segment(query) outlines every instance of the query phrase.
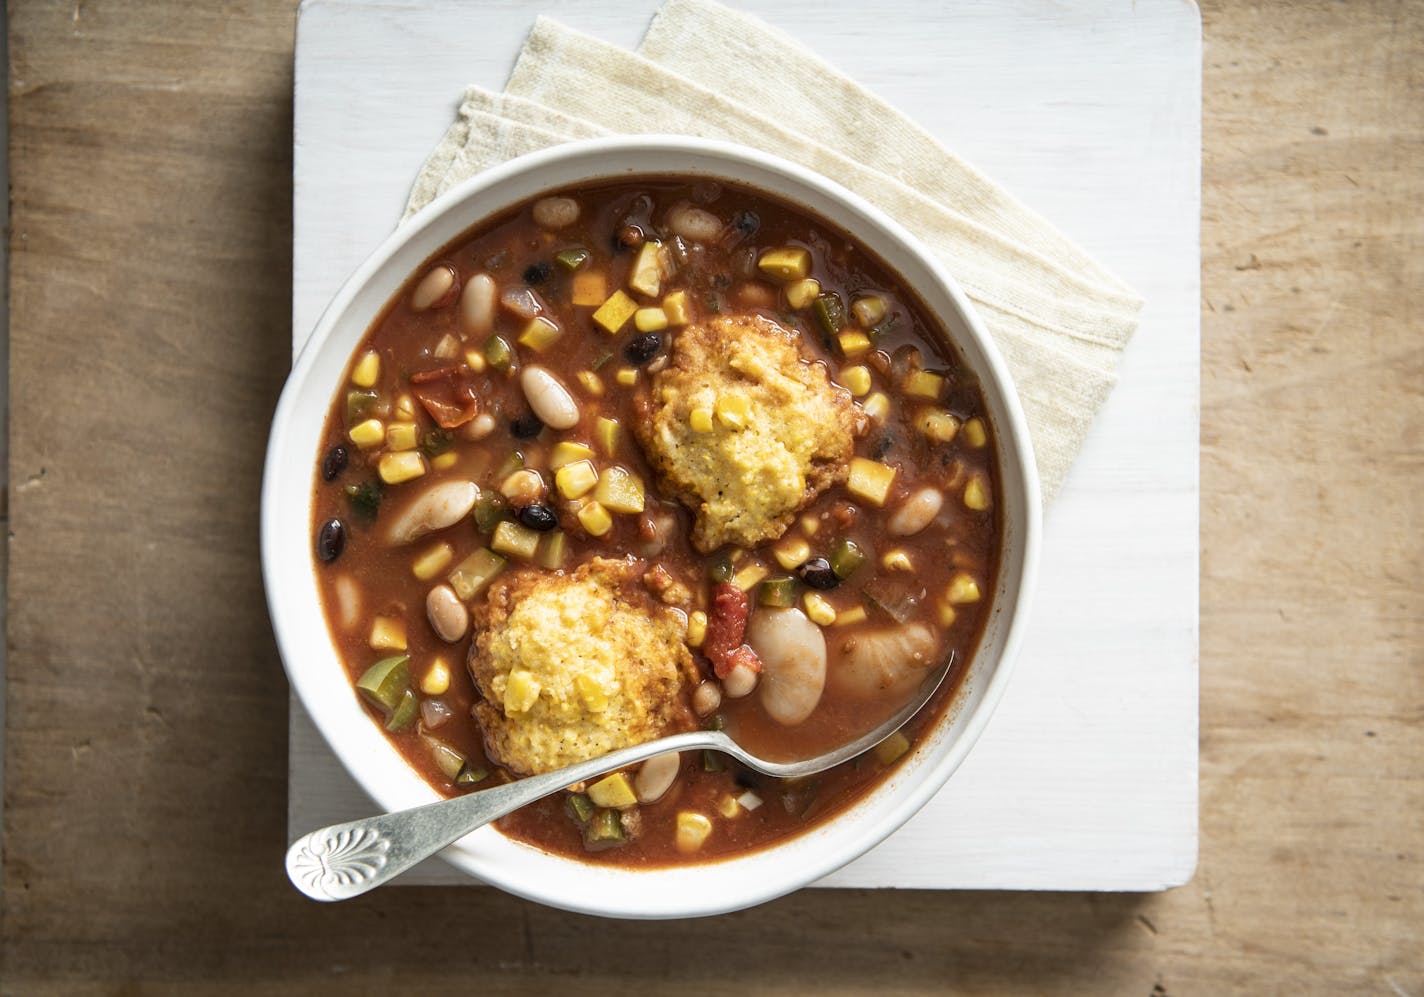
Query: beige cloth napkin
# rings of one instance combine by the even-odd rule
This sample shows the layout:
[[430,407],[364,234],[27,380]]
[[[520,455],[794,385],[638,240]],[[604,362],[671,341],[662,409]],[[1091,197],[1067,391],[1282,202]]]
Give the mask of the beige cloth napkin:
[[[449,130],[421,169],[408,201],[407,218],[458,182],[512,157],[571,140],[615,133],[680,133],[740,142],[805,165],[858,193],[907,226],[940,258],[974,303],[1010,367],[1032,434],[1045,500],[1054,497],[1080,448],[1094,414],[1113,387],[1118,357],[1135,329],[1142,299],[1055,228],[951,153],[911,120],[765,22],[707,0],[672,0],[658,12],[636,55],[542,17],[537,20],[502,94],[470,87]],[[837,149],[822,143],[827,136],[838,136]],[[775,108],[774,120],[752,108]]]

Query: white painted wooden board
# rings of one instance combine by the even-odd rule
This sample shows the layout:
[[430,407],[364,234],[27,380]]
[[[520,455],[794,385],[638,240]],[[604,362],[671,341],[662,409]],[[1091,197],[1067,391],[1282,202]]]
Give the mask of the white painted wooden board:
[[[1122,0],[1069,4],[1040,0],[889,0],[868,17],[863,4],[820,0],[732,0],[782,28],[913,116],[947,145],[1033,206],[1135,286],[1148,301],[1113,393],[1058,500],[1048,512],[1038,597],[1011,687],[971,758],[925,810],[888,840],[820,886],[1155,891],[1190,879],[1197,854],[1199,248],[1201,27],[1196,7],[1180,0]],[[299,348],[332,293],[397,222],[416,171],[451,120],[465,84],[500,89],[534,17],[541,13],[630,49],[638,43],[657,0],[513,0],[477,5],[447,0],[307,0],[299,17],[295,77],[293,348]],[[373,805],[339,765],[294,700],[291,719],[289,835],[372,812]],[[443,863],[429,862],[407,874],[406,882],[472,882]]]

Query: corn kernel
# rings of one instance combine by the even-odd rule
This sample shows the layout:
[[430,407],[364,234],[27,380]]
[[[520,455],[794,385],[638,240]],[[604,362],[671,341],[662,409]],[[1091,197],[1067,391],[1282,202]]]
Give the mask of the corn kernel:
[[453,549],[449,543],[440,542],[423,552],[412,564],[412,572],[416,578],[423,581],[432,579],[446,568],[453,558]]
[[575,684],[580,698],[586,708],[591,712],[602,712],[607,708],[609,701],[607,693],[594,677],[586,673],[579,673],[575,678]]
[[595,456],[594,451],[585,444],[569,441],[559,441],[552,449],[548,465],[551,470],[555,471],[567,465],[580,460],[592,460]]
[[503,697],[505,715],[525,713],[535,705],[542,687],[538,680],[526,669],[514,669],[509,673]]
[[882,392],[874,392],[862,404],[862,410],[872,421],[883,422],[889,412],[890,405],[888,397]]
[[682,853],[692,853],[700,850],[712,831],[712,823],[705,815],[692,811],[681,811],[677,817],[675,839],[676,846]]
[[637,309],[634,315],[634,327],[641,332],[647,332],[660,331],[668,327],[668,318],[663,308],[657,307],[646,307]]
[[708,619],[707,614],[699,609],[690,614],[687,631],[687,644],[694,648],[700,647],[705,639]]
[[750,415],[750,401],[743,395],[734,393],[719,397],[715,404],[715,413],[718,420],[727,428],[738,430],[745,428],[748,423]]
[[638,372],[636,368],[625,367],[620,369],[616,372],[615,379],[618,384],[626,387],[636,385],[638,378]]
[[901,731],[897,731],[874,747],[874,755],[881,765],[890,765],[909,751],[911,745],[907,736]]
[[806,278],[809,273],[811,261],[809,250],[799,247],[784,247],[762,253],[757,262],[758,269],[766,276],[781,283],[785,283]]
[[921,408],[914,418],[914,425],[924,435],[939,442],[949,443],[954,439],[960,427],[959,420],[952,414],[943,410],[928,408]]
[[947,602],[952,605],[957,605],[973,603],[979,601],[981,594],[977,581],[970,575],[964,572],[958,572],[952,578],[945,597]]
[[472,349],[465,352],[464,358],[467,365],[474,373],[483,373],[487,368],[487,360],[481,350]]
[[838,613],[835,620],[835,625],[839,626],[853,624],[862,622],[868,617],[864,606],[857,605]]
[[367,642],[372,649],[404,651],[407,647],[407,633],[405,620],[395,617],[375,617]]
[[883,505],[896,475],[896,469],[887,465],[861,457],[856,457],[852,459],[846,486],[850,493],[875,505]]
[[590,785],[586,791],[595,805],[607,808],[622,809],[635,806],[637,802],[637,797],[627,776],[621,772],[616,772]]
[[828,626],[834,623],[838,617],[831,603],[818,593],[808,592],[802,597],[807,617],[820,626]]
[[580,523],[589,534],[599,538],[609,532],[613,524],[611,515],[598,501],[590,501],[578,511],[577,516]]
[[497,553],[504,554],[528,561],[534,557],[541,537],[540,533],[511,520],[502,520],[496,526],[490,542],[490,548]]
[[837,339],[841,353],[848,358],[853,358],[861,356],[870,350],[872,344],[869,338],[865,333],[857,330],[840,333]]
[[576,499],[586,494],[595,487],[598,481],[598,474],[591,460],[583,459],[574,461],[559,468],[555,476],[555,483],[560,495],[567,499]]
[[431,458],[430,462],[433,469],[438,470],[447,470],[455,466],[459,459],[459,455],[453,451],[448,451]]
[[953,625],[957,618],[957,613],[954,607],[945,601],[941,601],[937,604],[938,618],[941,626],[947,628]]
[[600,477],[594,493],[595,500],[612,512],[631,514],[641,513],[645,506],[645,487],[642,479],[632,472],[623,467],[615,465],[605,468]]
[[582,271],[574,275],[571,290],[571,301],[574,306],[593,307],[600,306],[608,298],[606,276],[603,271]]
[[757,562],[753,562],[747,565],[734,575],[732,583],[743,591],[749,591],[769,574],[769,569]]
[[766,378],[768,374],[768,367],[757,357],[748,353],[738,353],[732,355],[728,361],[729,366],[753,380],[761,380]]
[[427,473],[424,456],[416,451],[401,451],[403,452],[382,454],[378,462],[378,474],[386,484],[396,484],[415,479]]
[[869,392],[872,384],[871,373],[868,367],[861,365],[853,365],[842,370],[840,374],[840,382],[852,396],[857,398],[862,397]]
[[783,540],[773,548],[773,555],[782,568],[789,571],[798,567],[810,558],[810,547],[806,540],[793,536]]
[[528,347],[536,352],[544,352],[560,338],[562,331],[556,323],[544,316],[536,316],[527,323],[518,340],[520,344]]
[[855,300],[851,306],[851,310],[859,324],[864,328],[869,329],[879,324],[885,317],[887,309],[885,301],[878,296],[867,296]]
[[820,518],[813,514],[807,513],[800,518],[800,526],[803,532],[808,536],[814,537],[820,528]]
[[670,326],[681,326],[690,323],[691,315],[686,292],[679,290],[669,294],[663,299],[662,307]]
[[703,407],[697,407],[692,409],[689,415],[689,424],[694,432],[703,433],[713,432],[713,415],[710,409]]
[[451,679],[450,670],[443,658],[436,658],[420,682],[420,689],[424,694],[432,696],[439,696],[448,691]]
[[611,334],[616,334],[638,309],[637,303],[626,293],[620,289],[608,297],[592,316],[594,322]]
[[412,422],[397,422],[389,425],[386,431],[386,446],[388,450],[395,451],[414,450],[418,443],[418,426]]
[[881,560],[882,566],[887,570],[909,572],[913,571],[913,564],[907,552],[901,549],[897,549],[886,553]]
[[942,392],[945,382],[945,377],[928,371],[918,370],[906,375],[903,386],[904,393],[910,397],[923,398],[931,400],[938,400]]
[[722,796],[717,803],[717,809],[720,815],[727,819],[732,819],[738,816],[742,810],[741,806],[737,799],[729,794]]
[[402,394],[396,399],[395,406],[395,410],[398,416],[407,421],[414,421],[417,417],[415,400],[408,394]]
[[990,507],[991,501],[988,483],[982,475],[974,474],[966,483],[963,493],[963,502],[966,507],[975,511],[985,511]]
[[963,427],[966,442],[973,448],[981,448],[987,443],[987,434],[983,421],[977,417],[967,421]]
[[352,383],[360,387],[368,388],[374,386],[379,377],[380,369],[380,358],[378,353],[374,351],[365,352],[352,370],[351,379]]
[[617,448],[620,431],[619,423],[615,420],[600,416],[597,420],[595,426],[595,438],[598,445],[605,455],[612,456]]
[[366,419],[353,427],[348,431],[348,436],[351,441],[362,449],[369,449],[379,445],[384,441],[385,435],[384,426],[380,419]]
[[815,279],[805,278],[786,285],[785,293],[788,304],[792,309],[799,310],[806,308],[819,296],[821,288]]
[[604,385],[596,373],[590,370],[579,371],[576,378],[585,391],[592,396],[597,397],[604,395]]

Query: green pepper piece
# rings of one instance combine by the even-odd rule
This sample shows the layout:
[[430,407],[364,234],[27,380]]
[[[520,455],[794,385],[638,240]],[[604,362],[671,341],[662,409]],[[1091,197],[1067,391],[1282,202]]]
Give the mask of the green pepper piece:
[[702,767],[705,772],[722,772],[725,768],[725,764],[721,754],[715,750],[707,749],[702,750]]
[[720,583],[731,581],[735,573],[735,569],[729,552],[723,551],[708,560],[707,565],[708,576],[712,581]]
[[794,606],[797,600],[797,588],[796,579],[789,577],[777,577],[763,580],[758,586],[758,602],[761,606],[782,608]]
[[453,434],[443,428],[437,428],[423,434],[420,443],[420,449],[428,455],[433,456],[444,452],[450,448],[454,440]]
[[598,371],[610,359],[613,357],[613,351],[605,349],[596,357],[591,366],[591,370]]
[[829,559],[832,570],[837,577],[842,580],[847,578],[865,562],[866,556],[859,546],[849,539],[839,539],[833,546]]
[[382,488],[378,482],[371,480],[346,485],[344,489],[354,513],[366,521],[372,521],[377,517],[382,498]]
[[378,400],[378,395],[376,391],[369,389],[353,389],[347,392],[346,403],[346,417],[348,427],[363,421]]
[[844,329],[846,322],[846,313],[844,303],[840,296],[834,292],[825,292],[818,296],[813,304],[813,312],[818,324],[828,340],[833,339]]
[[557,263],[565,269],[571,272],[579,269],[587,263],[590,258],[589,252],[581,248],[570,248],[557,253],[554,258]]
[[467,762],[455,779],[456,784],[461,786],[479,783],[488,777],[489,773],[487,769],[477,766],[471,766]]
[[403,693],[409,689],[408,655],[398,655],[379,660],[365,671],[356,683],[357,689],[374,704],[393,711],[400,703]]
[[511,474],[525,466],[525,458],[523,453],[517,450],[511,452],[495,472],[494,479],[497,485]]
[[402,695],[386,724],[386,730],[392,732],[404,731],[413,724],[419,711],[419,699],[413,690],[407,688]]
[[571,819],[581,824],[590,820],[594,814],[596,808],[587,794],[583,793],[572,793],[567,796],[565,802],[567,811]]
[[489,533],[503,520],[507,517],[509,511],[507,500],[501,495],[492,491],[484,491],[477,502],[474,511],[474,517],[475,523],[480,532]]
[[483,347],[483,352],[486,360],[490,367],[502,372],[509,371],[513,363],[513,350],[508,341],[497,335],[488,338]]

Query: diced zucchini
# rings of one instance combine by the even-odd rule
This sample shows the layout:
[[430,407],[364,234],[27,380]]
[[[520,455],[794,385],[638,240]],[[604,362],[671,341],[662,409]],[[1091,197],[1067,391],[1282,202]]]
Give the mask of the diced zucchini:
[[556,443],[551,452],[548,465],[550,470],[555,471],[564,466],[580,460],[591,460],[596,456],[593,449],[582,443],[571,441],[561,441]]
[[404,730],[413,725],[419,711],[419,698],[413,690],[407,688],[402,694],[395,708],[390,715],[385,726],[387,731],[396,732]]
[[595,424],[595,440],[600,450],[607,456],[612,456],[616,451],[619,439],[620,427],[617,420],[599,416]]
[[445,569],[453,558],[453,549],[449,543],[441,541],[434,545],[419,555],[412,565],[412,573],[418,580],[427,581],[433,578]]
[[624,772],[615,772],[590,785],[587,791],[591,800],[599,807],[621,809],[637,805],[637,798],[630,781]]
[[409,655],[398,655],[379,660],[368,668],[357,681],[356,688],[372,703],[392,711],[399,703],[402,695],[409,687]]
[[811,258],[809,251],[801,247],[784,247],[763,252],[757,260],[757,268],[767,277],[780,283],[786,283],[806,278],[810,272]]
[[507,372],[512,368],[514,354],[512,346],[502,337],[495,334],[487,339],[483,348],[484,357],[490,368],[502,372]]
[[346,398],[346,419],[347,425],[352,425],[365,419],[377,406],[380,397],[374,390],[366,389],[348,391]]
[[856,571],[866,560],[866,555],[856,542],[846,539],[840,539],[835,542],[830,553],[829,562],[832,570],[838,578],[844,580]]
[[922,370],[909,372],[905,377],[902,389],[907,396],[932,400],[938,400],[942,393],[945,383],[945,378],[941,375]]
[[502,495],[492,489],[483,491],[474,508],[474,520],[477,528],[480,532],[487,533],[492,531],[500,522],[506,518],[509,512],[508,502]]
[[544,316],[536,316],[527,323],[519,338],[519,343],[537,352],[544,352],[560,338],[562,331],[556,323]]
[[784,608],[796,605],[797,587],[796,580],[790,577],[767,578],[758,585],[757,593],[759,605],[770,607]]
[[486,548],[479,548],[462,561],[451,573],[447,580],[461,600],[468,602],[488,585],[503,569],[506,563],[506,559]]
[[565,797],[565,808],[571,819],[581,824],[591,819],[595,811],[594,805],[586,793],[571,793]]
[[618,812],[614,810],[597,810],[585,826],[584,833],[584,842],[587,849],[597,851],[621,845],[626,839]]
[[595,499],[610,511],[627,514],[641,513],[645,506],[645,488],[642,479],[622,466],[614,465],[604,469],[600,476],[594,494]]
[[589,252],[581,248],[569,248],[561,251],[555,255],[554,260],[564,269],[571,272],[579,270],[590,258]]
[[662,246],[654,240],[648,240],[642,244],[630,270],[628,278],[628,285],[631,289],[649,297],[656,297],[660,294],[662,277]]
[[691,323],[691,313],[686,291],[678,290],[667,295],[663,301],[663,310],[670,326],[682,326]]
[[373,622],[368,641],[370,647],[379,650],[387,650],[404,651],[407,646],[407,634],[405,621],[397,617],[376,617]]
[[580,498],[594,488],[598,481],[598,473],[592,461],[587,459],[580,459],[560,467],[555,474],[555,485],[561,496],[569,500]]
[[878,506],[883,504],[896,475],[896,468],[859,456],[852,459],[846,486],[850,493],[866,501]]
[[832,340],[843,331],[846,319],[845,305],[839,295],[833,292],[827,292],[819,295],[813,303],[813,313],[818,324],[828,340]]
[[872,345],[868,336],[860,330],[850,330],[840,333],[837,337],[837,344],[842,355],[848,359],[854,359],[861,356],[869,351]]
[[638,309],[634,316],[634,324],[636,329],[641,332],[649,332],[660,331],[667,328],[669,324],[667,315],[662,307],[646,307]]
[[566,555],[567,542],[565,533],[559,529],[544,535],[534,560],[539,566],[548,570],[557,570],[563,567]]
[[600,271],[579,272],[573,277],[571,292],[571,303],[576,306],[585,307],[598,307],[608,298],[606,273]]
[[440,771],[451,781],[455,780],[464,768],[467,760],[463,754],[444,742],[428,737],[424,737],[433,760]]
[[496,526],[491,542],[491,549],[497,553],[504,554],[528,561],[534,559],[541,537],[540,533],[511,520],[504,520]]

